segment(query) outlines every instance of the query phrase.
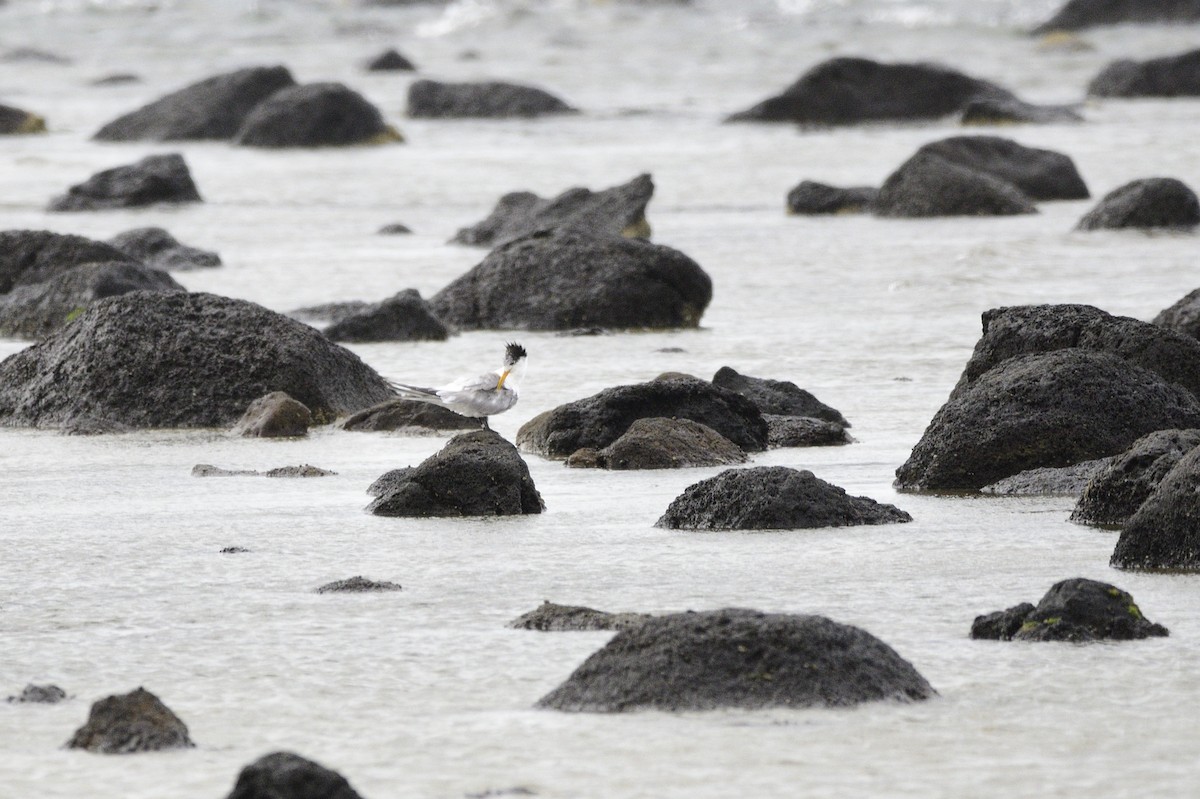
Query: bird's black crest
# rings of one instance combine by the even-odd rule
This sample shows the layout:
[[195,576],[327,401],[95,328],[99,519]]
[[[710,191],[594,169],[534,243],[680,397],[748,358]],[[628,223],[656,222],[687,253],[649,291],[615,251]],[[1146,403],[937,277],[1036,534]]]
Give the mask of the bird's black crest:
[[527,353],[524,347],[517,343],[510,342],[506,346],[505,360],[513,364],[520,359],[527,357]]

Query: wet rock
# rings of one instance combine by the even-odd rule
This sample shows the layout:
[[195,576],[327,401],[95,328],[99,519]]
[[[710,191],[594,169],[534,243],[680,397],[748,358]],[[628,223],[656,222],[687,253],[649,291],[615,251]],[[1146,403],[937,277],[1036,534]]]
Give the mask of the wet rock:
[[992,97],[975,99],[967,102],[963,109],[960,121],[963,125],[1048,124],[1074,123],[1083,121],[1083,116],[1072,105],[1040,105],[1028,103],[1015,98]]
[[612,613],[581,606],[560,605],[546,600],[542,605],[510,622],[507,626],[516,629],[544,631],[599,631],[622,630],[637,626],[652,618],[651,614],[637,613]]
[[1183,23],[1200,21],[1200,2],[1196,0],[1070,0],[1049,20],[1036,28],[1033,33],[1044,33],[1052,31],[1069,31],[1125,23]]
[[132,73],[111,73],[90,81],[89,85],[99,87],[122,85],[141,83],[142,79],[139,75]]
[[980,489],[981,493],[1000,495],[1041,496],[1066,496],[1079,497],[1084,491],[1090,480],[1105,470],[1111,462],[1112,458],[1101,458],[1058,468],[1051,467],[1030,469],[992,483]]
[[1015,186],[1027,197],[1034,200],[1072,200],[1089,198],[1089,191],[1070,156],[1049,150],[1027,147],[1009,139],[993,136],[956,136],[929,143],[919,148],[918,152],[934,155],[959,165],[994,176]]
[[1200,339],[1200,289],[1196,289],[1186,295],[1174,304],[1160,312],[1151,323],[1190,337]]
[[281,437],[301,437],[306,435],[312,423],[312,414],[306,406],[289,396],[286,392],[276,391],[254,400],[234,427],[233,432],[244,437],[276,438]]
[[519,429],[515,440],[518,446],[550,458],[563,459],[585,446],[600,450],[616,441],[636,420],[660,417],[690,420],[709,427],[745,451],[763,451],[767,444],[767,426],[759,411],[750,401],[736,393],[699,379],[682,376],[677,378],[609,388],[589,397],[559,406],[532,419]]
[[1172,467],[1124,525],[1110,561],[1111,566],[1119,569],[1200,572],[1200,529],[1194,521],[1200,517],[1200,448],[1194,447]]
[[864,186],[844,188],[836,187],[806,179],[789,191],[786,200],[787,213],[795,215],[818,215],[859,213],[870,209],[878,194],[878,188]]
[[935,64],[885,64],[862,58],[838,57],[816,65],[780,94],[729,117],[729,121],[792,122],[808,125],[844,125],[883,120],[911,120],[934,119],[956,113],[972,100],[980,98],[1012,98],[1013,94],[996,85]]
[[71,64],[73,60],[57,53],[34,47],[22,46],[9,49],[0,54],[0,62],[7,63],[36,63],[63,66]]
[[83,211],[147,206],[159,203],[177,204],[202,201],[183,157],[176,153],[163,155],[150,156],[130,165],[121,166],[99,172],[83,183],[71,187],[66,194],[51,201],[47,210],[54,212]]
[[440,516],[498,516],[542,513],[544,505],[525,464],[514,446],[492,431],[481,430],[457,435],[440,451],[416,467],[406,470],[393,481],[386,492],[378,495],[367,509],[375,515],[419,517]]
[[343,422],[342,429],[350,431],[411,431],[416,430],[433,433],[441,431],[482,429],[484,419],[467,417],[433,404],[399,398],[394,398],[353,414]]
[[538,701],[538,707],[569,711],[615,712],[642,709],[688,711],[724,708],[811,707],[844,707],[872,701],[918,701],[936,696],[936,692],[914,667],[883,642],[863,630],[819,616],[762,613],[754,610],[732,609],[664,615],[617,633],[607,645],[588,658],[564,683]]
[[[1001,612],[979,617],[972,626],[971,637],[1001,640],[1087,642],[1106,640],[1118,641],[1167,636],[1168,632],[1163,626],[1149,622],[1143,615],[1130,594],[1110,584],[1083,578],[1075,578],[1055,583],[1034,608],[1026,603]],[[1018,614],[1029,607],[1024,616]]]
[[360,575],[349,578],[328,583],[323,585],[316,589],[316,593],[360,593],[400,591],[403,587],[396,583],[385,581],[372,581]]
[[222,261],[217,253],[185,245],[176,240],[167,230],[159,227],[144,227],[125,231],[109,239],[108,243],[132,258],[159,269],[180,271],[221,266]]
[[783,416],[809,417],[832,422],[843,427],[852,426],[839,411],[819,401],[814,395],[790,382],[744,375],[725,365],[715,373],[712,381],[714,385],[737,393],[747,398],[764,414]]
[[445,326],[434,314],[430,306],[415,289],[407,289],[379,303],[370,305],[354,313],[345,316],[327,327],[324,332],[330,340],[353,342],[399,341],[441,341],[449,338],[449,332]]
[[1200,424],[1200,401],[1185,388],[1112,353],[1074,348],[1009,357],[954,394],[934,417],[906,463],[897,470],[897,487],[907,490],[974,490],[1029,469],[1047,466],[1064,466],[1116,454],[1150,431],[1172,427],[1192,427]]
[[243,768],[239,774],[233,789],[226,799],[363,799],[343,776],[312,761],[290,752],[279,751],[264,756]]
[[379,229],[378,234],[383,235],[405,235],[410,234],[413,232],[408,226],[401,223],[392,223],[384,226]]
[[69,749],[79,749],[108,754],[121,754],[195,747],[185,724],[151,692],[140,687],[127,694],[110,696],[93,704],[86,724],[78,729],[65,746]]
[[193,477],[261,476],[276,478],[304,478],[332,476],[337,473],[307,464],[292,466],[277,467],[264,472],[253,470],[229,470],[208,464],[197,464],[193,468],[191,473]]
[[819,479],[811,471],[775,466],[727,470],[713,478],[694,484],[672,502],[655,526],[672,529],[723,530],[797,529],[887,524],[913,521],[909,514],[889,504],[882,504],[866,497],[851,497],[841,488]]
[[54,704],[67,699],[67,694],[63,689],[53,684],[41,685],[28,684],[19,695],[6,697],[8,703],[27,703]]
[[17,286],[41,283],[82,264],[129,261],[136,261],[111,245],[80,236],[41,230],[7,230],[0,232],[0,294],[7,293]]
[[370,60],[365,67],[368,71],[415,71],[416,67],[410,60],[394,49],[389,49]]
[[649,238],[650,232],[645,216],[645,209],[653,194],[654,187],[650,175],[643,174],[626,183],[596,192],[581,187],[571,188],[550,199],[542,198],[531,192],[515,192],[504,195],[488,218],[471,227],[459,230],[452,241],[460,244],[494,247],[533,233],[559,229],[594,235],[599,237],[620,236],[635,238]]
[[[747,456],[738,446],[707,426],[685,419],[656,418],[636,419],[623,434],[603,450],[583,449],[583,453],[595,453],[595,467],[614,470],[683,468],[737,464],[747,461]],[[591,464],[587,454],[576,457],[578,451],[567,460],[567,465],[576,468]]]
[[312,325],[331,324],[347,319],[367,311],[375,305],[364,301],[346,301],[329,303],[301,308],[288,312],[288,316]]
[[311,327],[249,302],[200,293],[139,291],[94,302],[74,323],[0,363],[0,425],[59,428],[88,419],[136,428],[228,427],[239,419],[251,401],[271,391],[285,391],[308,407],[320,424],[390,398],[388,383],[354,354],[333,343]]
[[1032,200],[1013,184],[982,171],[956,163],[933,153],[918,151],[887,178],[880,190],[874,209],[879,216],[909,218],[952,216],[1002,216],[1038,213]]
[[821,419],[801,416],[786,416],[764,413],[763,417],[768,427],[768,446],[773,449],[778,448],[825,446],[837,446],[853,443],[853,439],[842,425]]
[[254,470],[234,470],[226,469],[209,464],[197,464],[192,468],[191,475],[194,477],[220,477],[243,476],[261,476],[261,472]]
[[615,329],[696,327],[712,296],[711,279],[695,261],[675,249],[635,239],[621,238],[600,239],[571,231],[529,235],[496,248],[479,264],[436,294],[430,301],[435,315],[445,323],[464,330],[492,329],[563,330],[595,326]]
[[97,300],[137,291],[164,292],[184,292],[184,288],[164,271],[129,262],[110,262],[80,265],[58,274],[43,283],[18,286],[6,295],[0,295],[0,336],[41,340],[74,320]]
[[1164,478],[1185,455],[1200,444],[1200,430],[1193,429],[1181,430],[1158,430],[1140,438],[1127,450],[1109,460],[1108,465],[1088,482],[1070,517],[1071,521],[1100,526],[1119,526],[1128,521]]
[[255,107],[246,118],[234,138],[237,145],[265,148],[316,147],[378,144],[404,141],[398,131],[386,123],[378,109],[358,93],[339,83],[314,83],[289,87],[276,92]]
[[230,547],[225,547],[220,550],[220,554],[245,554],[251,552],[251,550],[240,546],[228,546]]
[[1076,229],[1085,231],[1101,229],[1142,228],[1190,229],[1200,225],[1200,199],[1185,183],[1173,178],[1146,178],[1130,182],[1105,195],[1096,206],[1077,222]]
[[575,109],[557,97],[539,88],[504,82],[477,82],[451,83],[422,79],[412,83],[409,88],[407,102],[407,114],[413,118],[526,118],[553,114],[576,113]]
[[18,135],[40,133],[46,132],[46,125],[43,117],[16,107],[0,104],[0,135]]
[[229,140],[233,138],[250,112],[264,100],[284,88],[295,85],[295,80],[284,66],[260,67],[242,69],[214,76],[171,93],[137,110],[122,116],[103,126],[92,138],[103,141]]
[[1094,97],[1200,97],[1200,48],[1182,54],[1143,61],[1121,60],[1111,63],[1089,83],[1087,94]]

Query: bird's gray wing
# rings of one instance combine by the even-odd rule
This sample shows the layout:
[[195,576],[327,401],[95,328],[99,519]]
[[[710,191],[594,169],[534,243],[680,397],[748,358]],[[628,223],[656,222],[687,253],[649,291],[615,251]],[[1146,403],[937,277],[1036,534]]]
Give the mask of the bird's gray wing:
[[454,393],[484,391],[495,391],[499,380],[498,374],[490,372],[473,378],[467,378],[439,389],[437,393]]

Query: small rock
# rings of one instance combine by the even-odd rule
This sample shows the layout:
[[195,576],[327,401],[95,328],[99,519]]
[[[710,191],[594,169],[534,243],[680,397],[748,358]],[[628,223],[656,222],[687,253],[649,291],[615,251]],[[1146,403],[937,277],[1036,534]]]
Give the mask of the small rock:
[[805,180],[789,191],[786,200],[788,214],[799,215],[818,215],[858,213],[869,210],[878,195],[878,188],[864,186],[841,188],[809,180]]
[[408,87],[407,114],[413,118],[527,118],[555,114],[567,114],[578,112],[559,98],[539,88],[504,82],[448,83],[422,79],[414,82]]
[[319,147],[403,142],[403,138],[397,130],[385,122],[379,110],[358,93],[339,83],[314,83],[281,89],[257,105],[246,118],[234,138],[234,144],[264,148]]
[[380,228],[377,233],[381,235],[406,235],[414,232],[408,226],[401,223],[391,223]]
[[220,554],[243,554],[251,552],[249,549],[238,546],[231,546],[220,549]]
[[41,230],[8,230],[0,232],[0,294],[8,293],[16,287],[46,282],[55,276],[85,264],[126,261],[133,264],[137,261],[111,245],[80,236]]
[[313,421],[311,412],[305,405],[292,398],[285,392],[276,391],[268,394],[253,401],[233,429],[233,433],[246,437],[278,438],[283,437],[301,437],[306,435]]
[[1110,584],[1083,578],[1075,578],[1055,583],[1034,608],[1026,602],[1005,611],[977,617],[972,627],[971,637],[1003,640],[1087,642],[1106,640],[1134,640],[1168,635],[1166,628],[1145,619],[1131,595]]
[[54,212],[88,211],[147,206],[159,203],[177,204],[202,201],[183,157],[177,153],[147,157],[131,165],[121,166],[99,172],[83,183],[71,187],[66,194],[51,201],[48,210]]
[[243,768],[239,774],[233,789],[226,799],[363,799],[343,776],[312,761],[290,752],[279,751],[264,756]]
[[93,704],[86,724],[78,729],[65,746],[69,749],[79,749],[108,754],[121,754],[195,747],[185,724],[151,692],[140,687],[128,694],[110,696]]
[[316,589],[316,593],[358,593],[399,591],[403,588],[397,583],[385,581],[373,581],[361,576],[355,576],[350,578],[339,580],[325,584]]
[[852,426],[840,412],[818,400],[814,395],[791,382],[744,375],[725,365],[715,373],[712,380],[713,385],[733,391],[747,398],[764,414],[794,417],[810,417],[834,423],[844,428]]
[[637,613],[611,613],[581,606],[560,605],[546,600],[543,604],[534,610],[524,614],[508,624],[509,628],[542,631],[595,631],[622,630],[638,625],[651,618],[651,614]]
[[1111,464],[1112,458],[1099,458],[1064,467],[1043,467],[1024,471],[982,487],[979,492],[987,494],[1034,496],[1066,496],[1079,497],[1093,478],[1104,471]]
[[18,135],[40,133],[46,132],[46,123],[43,117],[15,107],[0,104],[0,135]]
[[308,464],[304,464],[296,466],[288,466],[273,468],[264,473],[264,476],[271,478],[306,478],[330,476],[336,475],[336,472],[319,468]]
[[[603,468],[614,470],[686,468],[736,464],[745,462],[748,458],[741,448],[709,427],[690,420],[655,417],[635,420],[625,432],[611,444],[598,452],[596,456]],[[582,467],[590,456],[577,452],[568,459],[567,465],[576,468]],[[596,452],[585,447],[583,453]]]
[[1021,628],[1029,614],[1033,612],[1036,607],[1030,603],[1026,602],[1007,609],[976,617],[971,627],[970,638],[982,640],[1010,640]]
[[176,240],[167,230],[159,227],[145,227],[124,231],[111,238],[108,243],[130,256],[150,266],[161,269],[182,271],[220,266],[222,262],[217,253],[185,245]]
[[782,448],[826,446],[839,446],[853,443],[853,439],[842,425],[826,420],[801,416],[783,416],[764,413],[763,417],[768,427],[768,446],[773,449]]
[[1178,55],[1142,61],[1120,60],[1109,65],[1089,84],[1088,95],[1100,97],[1200,97],[1200,48]]
[[7,703],[29,703],[54,704],[67,699],[67,694],[63,689],[53,684],[41,685],[27,684],[21,694],[7,697]]
[[1015,124],[1048,124],[1077,123],[1085,120],[1073,105],[1037,105],[1025,102],[1015,98],[979,98],[970,101],[964,106],[960,120],[961,124],[968,126],[972,125],[989,126]]
[[1013,184],[980,170],[964,166],[932,153],[919,151],[888,177],[881,188],[874,207],[875,212],[882,217],[911,218],[951,216],[1004,216],[1038,213],[1034,203]]
[[1103,229],[1135,228],[1146,229],[1162,228],[1186,230],[1200,225],[1200,199],[1185,183],[1173,178],[1147,178],[1130,182],[1109,193],[1077,223],[1076,229],[1084,231]]
[[1086,485],[1070,517],[1071,521],[1098,526],[1119,526],[1128,521],[1147,499],[1163,479],[1188,452],[1200,445],[1200,429],[1168,429],[1153,432],[1140,438],[1126,451],[1108,460],[1107,466],[1099,471]]
[[394,49],[388,49],[372,59],[367,63],[365,68],[369,71],[416,71],[416,66],[407,58]]
[[362,342],[391,341],[444,341],[450,336],[446,327],[434,314],[430,306],[415,289],[407,289],[385,300],[336,321],[323,331],[331,341]]
[[1109,564],[1120,569],[1166,571],[1191,573],[1200,572],[1200,530],[1194,520],[1200,517],[1200,448],[1194,447],[1172,467],[1124,525]]
[[349,431],[397,431],[434,433],[444,431],[482,429],[484,419],[463,416],[448,409],[430,403],[394,398],[351,415],[342,424],[342,429]]
[[1029,198],[1036,200],[1072,200],[1089,198],[1089,191],[1073,161],[1069,156],[1050,150],[1027,147],[1009,139],[995,136],[955,136],[924,145],[916,152],[933,155],[964,167],[988,174],[1013,185]]

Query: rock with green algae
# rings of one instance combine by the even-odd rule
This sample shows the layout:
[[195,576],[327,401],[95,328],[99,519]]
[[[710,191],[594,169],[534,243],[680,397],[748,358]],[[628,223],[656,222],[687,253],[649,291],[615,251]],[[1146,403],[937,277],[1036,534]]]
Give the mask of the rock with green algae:
[[971,637],[977,639],[1039,641],[1059,641],[1083,643],[1105,640],[1121,641],[1167,636],[1167,629],[1146,619],[1130,594],[1110,584],[1085,578],[1074,578],[1055,583],[1035,607],[1026,603],[1001,611],[976,618],[971,630]]

